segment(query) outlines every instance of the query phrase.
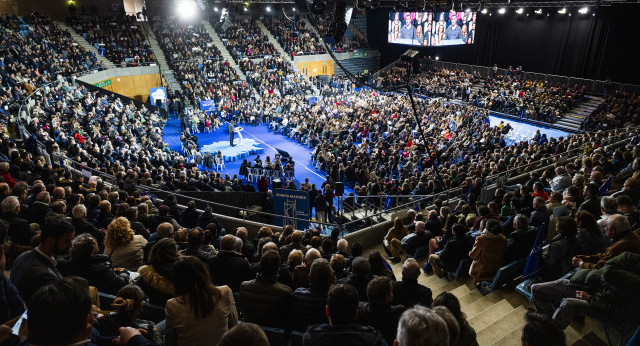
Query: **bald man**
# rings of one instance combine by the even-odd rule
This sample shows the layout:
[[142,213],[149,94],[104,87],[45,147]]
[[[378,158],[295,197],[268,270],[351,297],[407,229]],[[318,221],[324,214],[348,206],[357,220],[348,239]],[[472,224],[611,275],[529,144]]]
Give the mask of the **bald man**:
[[242,247],[241,252],[245,258],[249,259],[253,258],[256,251],[256,249],[254,245],[251,241],[248,240],[248,232],[246,228],[244,227],[239,227],[236,232],[236,236],[242,241]]
[[393,300],[392,305],[403,305],[408,307],[418,304],[426,307],[430,307],[432,302],[432,293],[431,289],[418,283],[418,278],[422,272],[419,264],[414,258],[408,258],[404,263],[402,269],[402,281],[393,281]]
[[410,234],[404,238],[401,242],[402,247],[405,252],[410,255],[414,255],[418,248],[427,246],[430,238],[430,234],[425,231],[425,223],[422,221],[417,221],[415,224],[415,232]]
[[232,235],[225,235],[220,241],[220,250],[216,256],[211,259],[210,266],[210,270],[212,281],[215,285],[228,285],[234,292],[238,292],[242,282],[250,279],[250,268],[248,260],[242,254],[235,251],[238,237]]
[[300,250],[304,255],[308,249],[302,244],[303,235],[301,231],[294,231],[291,236],[291,243],[280,247],[280,253],[282,261],[287,261],[289,254],[292,250]]

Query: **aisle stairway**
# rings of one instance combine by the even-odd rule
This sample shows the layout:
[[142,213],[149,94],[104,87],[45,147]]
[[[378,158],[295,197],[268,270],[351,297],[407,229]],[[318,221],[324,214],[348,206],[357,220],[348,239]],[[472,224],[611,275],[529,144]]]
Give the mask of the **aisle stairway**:
[[[524,317],[529,305],[528,301],[511,287],[505,287],[484,296],[475,286],[469,276],[452,281],[445,278],[440,278],[436,275],[422,273],[418,280],[419,283],[428,287],[432,290],[433,298],[443,292],[449,292],[457,297],[470,325],[476,330],[478,345],[483,346],[495,345],[500,346],[516,346],[521,344],[522,327],[525,323]],[[574,322],[565,330],[566,338],[566,345],[577,346],[602,346],[607,344],[602,341],[606,339],[601,327],[595,319],[587,318],[584,324]],[[394,274],[399,281],[402,277],[402,268],[401,263],[391,264]],[[384,257],[385,252],[381,244],[365,251],[365,256],[374,251],[379,251]],[[424,264],[425,258],[418,262]]]
[[167,59],[158,42],[149,24],[146,20],[145,22],[137,22],[141,24],[147,38],[147,41],[153,52],[160,67],[163,76],[167,84],[169,89],[174,92],[180,90],[181,87],[180,84],[176,78],[167,61]]
[[[246,82],[246,76],[239,67],[214,29],[211,25],[208,20],[202,20],[202,24],[203,24],[213,43],[220,51],[222,55],[223,60],[227,61],[237,74],[242,81]],[[252,86],[252,90],[255,98],[259,100],[260,96]]]
[[310,84],[315,95],[319,95],[320,93],[316,86],[309,81],[308,77],[301,72],[298,67],[290,58],[289,54],[286,52],[275,38],[262,22],[261,20],[256,20],[256,24],[260,29],[268,38],[269,42],[274,46],[280,55],[282,57],[291,64],[295,72],[303,76],[306,82]]
[[581,129],[582,124],[585,122],[587,117],[604,101],[604,97],[590,96],[585,96],[586,100],[582,102],[576,107],[572,109],[559,120],[556,124],[571,128],[577,131]]
[[87,41],[83,36],[79,34],[71,27],[62,22],[59,21],[55,23],[61,28],[69,32],[74,40],[82,47],[86,50],[95,54],[97,58],[99,63],[100,63],[105,67],[109,69],[117,68],[114,64],[109,60],[105,57],[98,54],[98,50]]

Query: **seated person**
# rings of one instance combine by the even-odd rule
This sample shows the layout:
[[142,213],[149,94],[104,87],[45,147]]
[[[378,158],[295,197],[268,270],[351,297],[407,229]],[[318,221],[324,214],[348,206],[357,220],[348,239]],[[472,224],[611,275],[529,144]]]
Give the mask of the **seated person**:
[[501,233],[502,229],[500,223],[496,220],[488,219],[485,227],[481,234],[475,239],[475,243],[472,249],[469,253],[469,256],[473,261],[469,270],[469,274],[473,279],[475,284],[479,284],[482,281],[489,281],[493,279],[497,271],[504,264],[503,256],[507,246],[507,240]]
[[439,276],[444,276],[443,270],[449,272],[456,272],[460,262],[461,261],[469,258],[468,254],[472,247],[472,240],[467,236],[465,227],[460,224],[455,224],[452,228],[453,238],[446,243],[442,251],[438,254],[433,254],[428,258],[435,274]]
[[417,221],[415,224],[415,232],[411,233],[402,239],[401,243],[403,251],[411,256],[415,254],[417,249],[423,247],[427,247],[430,236],[425,229],[425,223],[422,221]]

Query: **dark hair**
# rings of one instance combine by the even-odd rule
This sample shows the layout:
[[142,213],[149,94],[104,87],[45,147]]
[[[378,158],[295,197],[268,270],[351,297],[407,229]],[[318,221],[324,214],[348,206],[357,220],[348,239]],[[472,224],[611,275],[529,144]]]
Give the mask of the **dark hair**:
[[577,234],[577,226],[576,221],[572,218],[568,216],[561,216],[557,218],[556,228],[559,233],[567,237],[575,237]]
[[353,274],[358,277],[361,278],[367,278],[371,273],[371,267],[368,260],[363,257],[359,256],[357,257],[353,257],[351,268]]
[[587,233],[592,235],[598,238],[602,238],[602,233],[597,222],[594,217],[591,213],[585,210],[579,210],[576,215],[576,222],[578,227],[585,230]]
[[29,302],[28,319],[29,340],[30,344],[59,346],[71,344],[86,327],[85,323],[90,312],[92,304],[87,280],[77,277],[70,276],[55,281],[50,284],[40,288],[31,298]]
[[216,306],[218,301],[221,297],[221,293],[211,282],[209,271],[202,261],[195,257],[191,256],[186,256],[177,261],[173,268],[174,293],[180,303],[189,302],[192,312],[197,319],[204,319],[210,315]]
[[368,283],[367,288],[367,296],[371,304],[381,305],[386,303],[386,299],[392,294],[391,281],[389,277],[383,276],[379,276],[374,278]]
[[198,227],[191,229],[188,234],[188,248],[193,250],[197,250],[198,249],[203,245],[205,236],[203,231]]
[[327,301],[327,306],[329,310],[329,315],[331,319],[331,323],[335,325],[344,325],[353,323],[358,307],[358,295],[357,290],[353,286],[346,284],[335,284],[329,289]]
[[494,219],[487,219],[487,221],[485,227],[490,233],[495,234],[499,234],[502,232],[502,228],[501,223]]
[[158,264],[169,263],[177,261],[180,257],[176,241],[172,238],[164,238],[155,243],[152,247],[148,256],[148,262],[151,264]]
[[370,267],[370,271],[375,275],[388,275],[389,272],[385,265],[385,264],[384,260],[379,251],[375,251],[371,253],[370,254],[368,260]]
[[464,312],[462,312],[458,298],[450,292],[442,292],[434,299],[431,306],[433,307],[440,306],[444,306],[448,308],[458,322],[462,329],[463,324],[469,323],[466,320],[466,316]]
[[533,346],[562,345],[566,345],[566,337],[563,331],[559,325],[549,317],[540,313],[528,311],[525,316],[526,323],[522,329],[522,341],[526,341],[528,345]]
[[586,187],[586,188],[589,193],[592,197],[596,197],[599,190],[599,186],[595,183],[590,183],[584,186]]
[[270,346],[269,341],[264,331],[256,324],[244,322],[246,323],[239,324],[227,331],[220,340],[217,345],[222,346],[249,345],[256,346]]
[[42,227],[41,232],[41,242],[44,242],[48,238],[60,239],[66,233],[75,231],[74,226],[64,217],[55,217],[47,220],[46,224]]
[[123,309],[119,310],[118,313],[124,313],[128,314],[130,319],[133,319],[139,315],[142,310],[144,299],[145,298],[144,293],[140,287],[134,284],[129,284],[124,286],[118,291],[116,296],[125,299],[131,299],[134,303],[134,304],[130,311]]
[[268,250],[262,254],[259,264],[260,271],[262,275],[267,276],[276,276],[279,270],[280,262],[280,254],[276,251],[272,250]]
[[356,241],[357,242],[354,242],[351,248],[351,253],[354,258],[362,255],[364,251],[364,248],[362,244]]
[[462,224],[457,223],[452,226],[452,231],[455,235],[455,238],[461,239],[466,237],[466,227]]

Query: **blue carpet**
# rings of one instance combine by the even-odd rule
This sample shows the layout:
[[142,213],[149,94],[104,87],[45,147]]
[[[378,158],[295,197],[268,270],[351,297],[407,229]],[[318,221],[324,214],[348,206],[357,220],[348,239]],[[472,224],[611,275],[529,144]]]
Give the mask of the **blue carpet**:
[[208,151],[214,155],[219,151],[221,152],[225,162],[230,162],[239,160],[260,154],[264,153],[264,150],[257,141],[250,139],[244,139],[242,144],[239,144],[239,140],[236,134],[234,141],[235,146],[231,147],[228,140],[215,142],[206,145],[202,145],[201,152],[204,153]]
[[[319,189],[321,184],[325,181],[326,173],[316,170],[311,161],[311,148],[307,148],[303,145],[287,137],[269,131],[266,124],[255,126],[241,124],[244,129],[243,134],[245,143],[254,140],[258,143],[255,145],[264,149],[264,153],[260,154],[262,161],[268,156],[273,159],[276,153],[276,148],[286,151],[292,156],[295,163],[295,167],[296,183],[298,187],[305,177]],[[163,140],[169,144],[169,148],[175,151],[182,152],[180,140],[180,124],[179,119],[169,119],[166,124],[163,133]],[[197,133],[198,140],[198,144],[204,147],[219,142],[225,143],[228,150],[229,134],[224,130],[224,126],[210,133]],[[238,174],[242,159],[237,161],[225,162],[225,167],[222,173],[231,175]],[[257,155],[251,154],[246,157],[249,162],[252,162]],[[345,194],[354,190],[345,187]]]

